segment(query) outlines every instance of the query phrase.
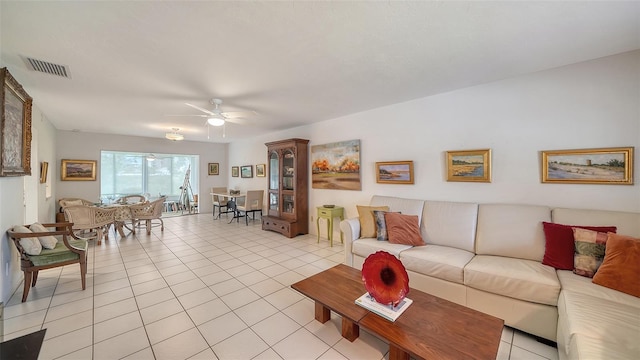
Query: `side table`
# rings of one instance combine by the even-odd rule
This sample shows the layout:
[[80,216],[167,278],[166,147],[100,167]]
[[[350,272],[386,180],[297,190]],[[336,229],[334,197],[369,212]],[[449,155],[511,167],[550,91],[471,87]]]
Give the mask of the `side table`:
[[[337,207],[329,208],[320,205],[317,209],[317,224],[318,244],[320,240],[320,226],[319,222],[321,218],[327,220],[328,238],[330,242],[330,246],[333,246],[333,222],[334,218],[340,218],[340,220],[344,220],[344,208],[336,206]],[[341,242],[343,242],[343,234],[344,233],[340,232]]]

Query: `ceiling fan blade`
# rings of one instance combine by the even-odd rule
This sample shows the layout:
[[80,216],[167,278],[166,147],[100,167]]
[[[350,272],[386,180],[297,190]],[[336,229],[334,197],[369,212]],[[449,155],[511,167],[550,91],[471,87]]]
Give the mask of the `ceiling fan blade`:
[[170,115],[165,115],[163,116],[174,117],[203,117],[207,118],[211,116],[209,115],[191,115],[181,114],[183,115],[175,114],[168,114]]
[[225,118],[229,119],[233,119],[243,117],[259,115],[254,111],[234,111],[232,112],[223,112],[222,114]]
[[186,105],[201,111],[207,114],[211,115],[215,115],[215,113],[211,112],[211,111],[197,106],[189,103],[185,103]]
[[246,119],[242,118],[238,117],[239,118],[226,118],[226,120],[227,122],[236,124],[241,125],[249,125],[250,123],[251,122]]

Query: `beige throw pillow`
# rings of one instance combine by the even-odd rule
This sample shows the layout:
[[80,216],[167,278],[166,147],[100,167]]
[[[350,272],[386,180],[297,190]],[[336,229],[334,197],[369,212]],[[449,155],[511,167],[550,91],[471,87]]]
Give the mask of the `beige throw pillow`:
[[[38,237],[38,239],[44,249],[54,249],[56,245],[58,240],[53,236],[49,235],[50,236],[44,236]],[[30,226],[30,229],[34,232],[48,232],[51,231],[39,223],[36,222]]]
[[389,206],[379,206],[375,207],[371,206],[365,206],[357,205],[358,215],[359,213],[360,228],[360,238],[376,238],[377,236],[376,224],[375,219],[373,213],[374,210],[385,211],[389,211]]
[[[42,246],[37,237],[30,238],[23,238],[18,241],[24,250],[28,255],[39,255],[42,250]],[[30,229],[24,226],[20,225],[13,226],[13,231],[19,233],[33,233]]]

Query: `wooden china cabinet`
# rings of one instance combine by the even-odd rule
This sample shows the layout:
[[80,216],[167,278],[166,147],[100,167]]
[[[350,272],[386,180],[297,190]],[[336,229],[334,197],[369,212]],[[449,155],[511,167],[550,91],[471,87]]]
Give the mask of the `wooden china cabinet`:
[[308,140],[294,138],[285,140],[266,143],[267,148],[268,186],[268,207],[267,216],[262,217],[262,229],[278,232],[290,238],[302,234],[307,234],[309,225],[308,204]]

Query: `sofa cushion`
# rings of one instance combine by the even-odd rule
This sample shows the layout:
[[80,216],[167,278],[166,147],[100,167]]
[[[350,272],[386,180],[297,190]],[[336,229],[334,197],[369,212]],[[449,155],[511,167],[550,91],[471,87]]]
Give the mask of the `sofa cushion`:
[[545,246],[545,241],[542,222],[550,222],[550,208],[545,206],[504,204],[480,204],[478,212],[478,229],[476,239],[476,254],[501,256],[532,260],[542,262]]
[[593,278],[593,283],[616,290],[620,291],[633,296],[640,297],[640,239],[609,233],[603,262]]
[[374,210],[388,211],[390,207],[386,206],[376,206],[378,207],[357,205],[357,210],[359,215],[360,227],[360,238],[375,238],[377,234],[376,233],[376,226],[373,214]]
[[545,236],[545,251],[542,263],[561,270],[573,270],[574,266],[574,261],[575,247],[572,227],[578,227],[596,231],[607,232],[616,232],[616,226],[606,226],[602,227],[596,226],[575,226],[543,222],[543,228]]
[[575,274],[592,278],[595,274],[602,262],[604,256],[608,235],[605,233],[579,228],[573,228],[575,244],[574,269]]
[[475,252],[475,241],[478,211],[478,204],[474,203],[451,202],[445,201],[429,201],[425,201],[422,219],[421,230],[422,237],[427,244],[433,244],[453,247],[471,252]]
[[544,265],[537,261],[495,256],[477,255],[464,267],[464,284],[470,287],[492,293],[526,301],[548,305],[556,306],[560,288],[560,284],[554,268]]
[[640,314],[638,308],[592,296],[581,292],[568,291],[562,290],[558,302],[558,310],[561,321],[558,334],[558,343],[562,345],[561,351],[568,353],[572,347],[577,348],[572,342],[581,341],[581,347],[594,348],[604,352],[596,358],[604,358],[611,359],[610,353],[606,350],[616,348],[625,350],[621,353],[627,354],[624,358],[636,358],[629,354],[640,354]]
[[635,237],[640,237],[640,213],[600,210],[569,209],[565,208],[557,208],[552,210],[552,218],[554,223],[570,224],[588,226],[617,226],[617,234],[623,234]]
[[569,291],[583,293],[588,295],[638,308],[640,312],[640,301],[638,298],[628,294],[592,283],[592,279],[577,275],[571,271],[565,270],[560,270],[556,272],[562,288],[562,291]]
[[422,220],[422,215],[424,204],[424,200],[410,199],[401,198],[397,197],[385,196],[374,195],[371,200],[370,206],[388,206],[391,212],[399,212],[403,214],[412,215],[418,215],[420,223]]
[[429,245],[428,246],[414,247],[401,252],[400,259],[407,270],[433,277],[461,284],[464,284],[464,268],[475,255],[471,252],[447,246]]
[[390,253],[394,255],[399,258],[399,254],[403,251],[413,247],[409,245],[397,244],[392,244],[387,241],[378,241],[374,238],[364,238],[353,241],[352,246],[352,251],[354,254],[365,258],[370,255],[378,251],[382,250]]
[[417,215],[405,215],[398,213],[388,212],[385,216],[389,241],[391,244],[401,244],[417,246],[425,245],[425,244],[420,234],[420,229]]

